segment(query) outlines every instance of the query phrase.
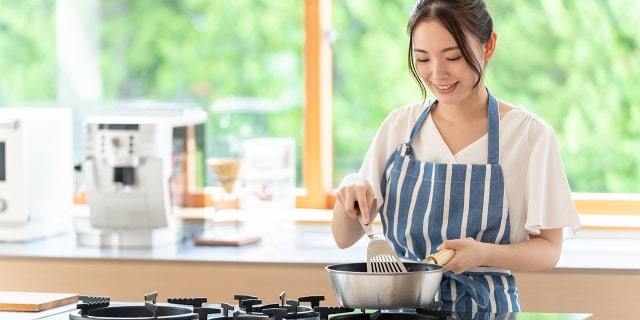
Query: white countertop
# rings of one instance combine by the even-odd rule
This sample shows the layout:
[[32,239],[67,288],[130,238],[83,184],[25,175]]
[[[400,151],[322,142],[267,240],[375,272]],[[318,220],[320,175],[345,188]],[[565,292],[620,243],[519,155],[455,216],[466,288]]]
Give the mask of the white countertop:
[[[290,263],[327,265],[332,264],[365,261],[367,240],[364,238],[348,249],[340,249],[336,247],[331,235],[330,224],[318,220],[311,214],[295,221],[289,217],[262,217],[254,227],[259,226],[263,228],[255,232],[262,234],[262,239],[259,243],[235,247],[215,246],[196,246],[191,238],[179,244],[159,246],[155,248],[125,249],[109,249],[78,245],[74,230],[58,236],[21,243],[0,243],[0,257],[68,258],[73,259],[124,259],[215,262]],[[556,269],[624,270],[640,272],[640,231],[607,231],[585,230],[579,233],[577,237],[565,240],[562,255]]]

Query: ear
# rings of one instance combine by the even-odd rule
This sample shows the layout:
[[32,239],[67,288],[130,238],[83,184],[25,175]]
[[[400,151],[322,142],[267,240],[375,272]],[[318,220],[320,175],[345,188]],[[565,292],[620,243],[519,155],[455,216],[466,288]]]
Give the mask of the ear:
[[497,34],[494,30],[491,34],[489,39],[484,46],[484,61],[488,61],[492,58],[495,53],[497,40]]

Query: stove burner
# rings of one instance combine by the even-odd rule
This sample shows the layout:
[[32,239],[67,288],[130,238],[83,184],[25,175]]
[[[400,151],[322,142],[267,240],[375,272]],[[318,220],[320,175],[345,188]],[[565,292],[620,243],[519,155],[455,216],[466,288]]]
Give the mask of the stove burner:
[[198,315],[192,312],[192,310],[188,308],[173,306],[166,306],[160,305],[151,310],[145,306],[126,305],[122,306],[113,306],[104,308],[100,308],[89,311],[88,318],[93,319],[172,319],[199,320]]
[[70,320],[96,319],[109,319],[114,320],[118,319],[153,320],[161,319],[182,320],[206,320],[209,313],[221,312],[219,309],[211,308],[203,308],[201,303],[206,302],[206,298],[178,298],[168,299],[169,303],[165,304],[157,304],[157,291],[146,295],[144,304],[136,303],[111,303],[109,297],[80,296],[76,311],[69,314]]
[[80,303],[77,304],[77,309],[79,309],[81,315],[87,315],[88,311],[99,308],[108,307],[110,303],[109,297],[91,296],[80,296],[79,299]]
[[[298,300],[290,300],[286,299],[286,293],[282,292],[279,297],[280,303],[263,304],[263,301],[254,296],[246,295],[235,295],[234,300],[238,301],[239,310],[235,311],[232,318],[229,315],[229,308],[223,307],[223,316],[229,319],[272,319],[276,320],[291,319],[311,319],[315,320],[319,319],[319,314],[312,309],[319,306],[320,302],[324,300],[324,296],[307,296],[298,298]],[[308,302],[312,307],[300,306],[300,302]]]

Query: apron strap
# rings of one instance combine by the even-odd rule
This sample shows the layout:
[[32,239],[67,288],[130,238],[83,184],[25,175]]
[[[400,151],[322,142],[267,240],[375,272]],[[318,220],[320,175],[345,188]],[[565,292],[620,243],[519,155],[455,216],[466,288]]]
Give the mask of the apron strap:
[[489,164],[499,164],[499,113],[498,107],[497,100],[491,93],[487,88],[488,97],[489,95],[488,110],[488,158],[487,160]]
[[409,141],[406,144],[410,146],[417,135],[418,132],[425,121],[430,111],[436,103],[438,101],[434,99],[427,107],[420,116],[413,128],[410,137]]
[[[488,89],[487,90],[489,100],[488,103],[488,157],[487,162],[490,164],[499,164],[499,113],[497,100]],[[419,130],[425,121],[430,111],[437,102],[435,98],[423,112],[418,119],[411,132],[410,138],[406,145],[410,147]]]
[[463,274],[458,274],[448,271],[443,274],[443,278],[449,278],[458,282],[462,284],[465,291],[464,293],[457,293],[455,300],[455,304],[458,305],[460,304],[462,299],[467,295],[478,304],[478,306],[482,308],[487,308],[490,297],[490,294],[487,288]]

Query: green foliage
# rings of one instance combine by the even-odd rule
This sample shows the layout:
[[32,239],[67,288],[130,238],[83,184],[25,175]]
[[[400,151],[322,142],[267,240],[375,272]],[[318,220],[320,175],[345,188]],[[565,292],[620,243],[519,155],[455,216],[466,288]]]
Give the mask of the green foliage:
[[[637,35],[640,25],[634,17],[640,12],[640,4],[632,1],[528,1],[493,6],[496,29],[500,36],[498,53],[490,70],[492,76],[489,85],[499,96],[516,103],[521,103],[541,116],[555,128],[571,185],[574,191],[605,192],[640,192],[640,136],[637,129],[637,111],[640,106],[640,92],[631,87],[640,80],[639,39]],[[522,19],[525,15],[532,19]]]
[[105,83],[106,98],[117,98],[196,99],[203,104],[209,104],[216,99],[228,96],[252,96],[283,99],[292,107],[301,107],[302,87],[302,55],[303,31],[301,27],[301,2],[292,0],[282,1],[254,0],[228,1],[110,0],[103,1],[102,40],[102,69],[107,79]]
[[[487,86],[499,97],[515,104],[522,104],[550,123],[555,129],[572,189],[578,192],[640,192],[640,103],[640,91],[635,88],[640,79],[640,21],[640,2],[633,0],[533,0],[527,1],[487,0],[499,36],[498,49],[486,76]],[[104,100],[149,99],[196,102],[207,108],[214,102],[229,96],[245,96],[272,99],[282,106],[281,110],[265,113],[259,119],[236,113],[226,130],[240,133],[242,126],[264,123],[265,136],[295,136],[300,160],[304,110],[302,0],[101,0],[99,9],[100,61]],[[392,109],[421,100],[420,91],[408,72],[406,21],[414,1],[400,0],[333,0],[333,24],[338,36],[333,48],[334,179],[336,183],[346,174],[357,170],[380,123]],[[56,0],[3,0],[0,5],[0,105],[57,99],[57,77],[56,37],[65,36],[56,34]],[[221,137],[220,114],[213,114],[207,126],[207,136]]]
[[[640,24],[636,18],[640,13],[640,4],[635,1],[564,1],[556,0],[534,1],[488,0],[498,35],[498,50],[486,75],[487,86],[499,97],[532,110],[552,125],[558,134],[559,143],[572,190],[578,192],[640,192],[640,117],[640,91],[634,88],[640,80]],[[409,9],[400,4],[406,1],[390,1],[380,6],[372,6],[370,2],[336,1],[334,23],[342,37],[336,45],[334,73],[341,77],[348,78],[351,83],[336,87],[334,103],[336,160],[335,178],[340,179],[346,173],[357,170],[374,134],[371,130],[379,125],[390,109],[420,99],[419,87],[410,80],[406,65],[406,20]]]
[[55,23],[53,18],[55,9],[55,2],[48,0],[33,0],[29,1],[13,0],[3,0],[0,5],[0,105],[6,105],[26,101],[49,100],[56,98],[55,83],[56,78],[55,33]]
[[374,6],[371,1],[336,0],[333,6],[333,23],[338,35],[337,40],[333,47],[334,53],[334,95],[333,99],[334,135],[334,180],[336,184],[349,172],[357,171],[372,138],[387,113],[393,109],[414,101],[420,95],[417,86],[410,76],[407,66],[408,37],[406,31],[407,16],[413,4],[406,1],[376,1]]

